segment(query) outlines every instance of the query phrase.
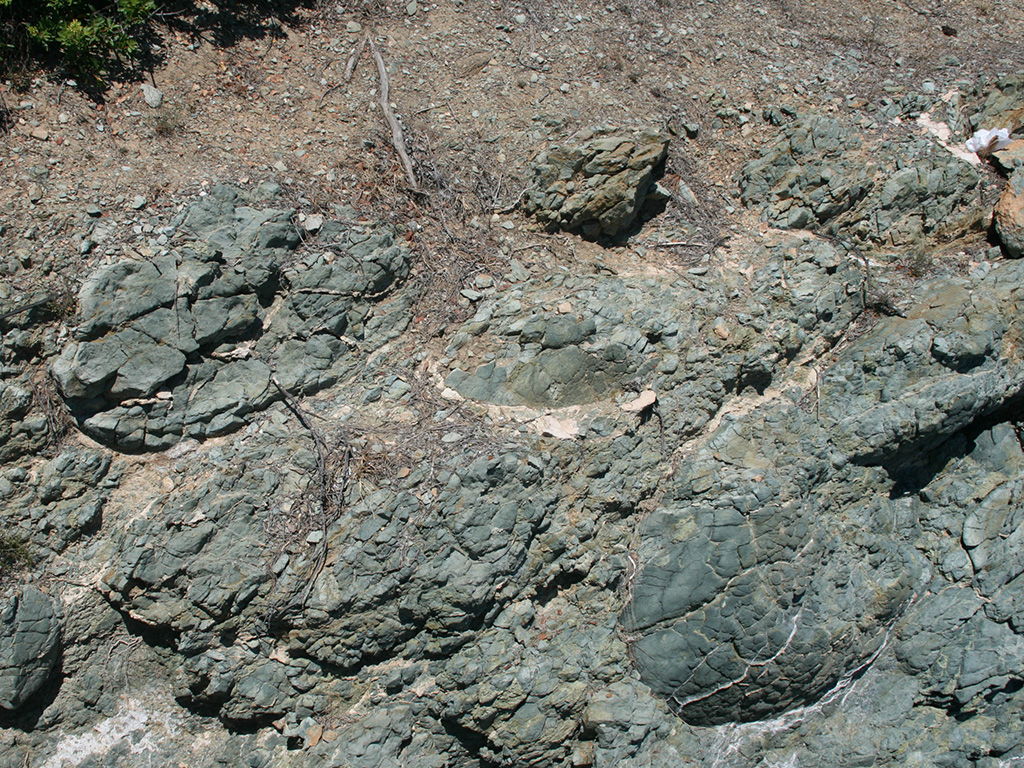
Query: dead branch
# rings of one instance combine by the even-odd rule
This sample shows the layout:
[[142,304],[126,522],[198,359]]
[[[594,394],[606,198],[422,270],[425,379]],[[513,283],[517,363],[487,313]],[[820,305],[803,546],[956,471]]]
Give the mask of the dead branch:
[[363,39],[358,47],[349,58],[343,76],[344,82],[350,82],[354,74],[355,68],[364,48],[367,46],[368,35],[363,37]]
[[316,109],[320,110],[328,96],[343,85],[349,83],[353,76],[356,65],[361,54],[367,43],[367,38],[365,35],[360,44],[348,59],[342,81],[331,86],[322,94],[317,105]]
[[321,96],[316,108],[317,110],[321,109],[327,97],[333,92],[342,86],[345,83],[339,82],[334,85],[329,87]]
[[401,160],[411,187],[415,191],[419,191],[412,163],[407,151],[403,132],[391,108],[389,98],[389,82],[384,61],[374,41],[368,37],[370,49],[376,63],[380,79],[380,102],[386,119],[392,131],[392,143]]
[[313,425],[304,409],[293,394],[286,389],[272,376],[270,380],[282,396],[286,405],[310,434],[313,440],[317,463],[316,472],[313,483],[315,487],[314,503],[318,509],[321,536],[313,555],[313,562],[303,589],[297,598],[275,611],[278,618],[291,610],[302,610],[317,579],[323,569],[327,559],[328,537],[329,528],[338,520],[344,509],[352,455],[352,447],[346,432],[341,431],[342,457],[340,472],[334,461],[328,444],[322,433]]
[[40,307],[45,306],[53,301],[54,297],[48,294],[42,299],[0,314],[0,320]]

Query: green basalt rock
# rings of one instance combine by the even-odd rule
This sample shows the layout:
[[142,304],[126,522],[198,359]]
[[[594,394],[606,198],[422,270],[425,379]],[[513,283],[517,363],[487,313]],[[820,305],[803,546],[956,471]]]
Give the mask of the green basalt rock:
[[[281,270],[282,258],[300,244],[288,211],[246,208],[241,192],[220,186],[180,215],[178,229],[196,240],[154,260],[121,262],[99,269],[83,286],[80,300],[82,320],[73,333],[77,341],[67,346],[52,366],[55,381],[83,431],[98,440],[127,451],[162,450],[184,437],[202,438],[225,434],[245,425],[250,414],[282,396],[270,380],[276,368],[282,387],[307,394],[332,383],[354,363],[342,335],[361,335],[377,298],[409,274],[409,252],[390,232],[343,226],[334,235],[333,251],[319,254],[301,265]],[[277,292],[283,293],[281,311],[269,312]]]
[[34,586],[25,586],[9,599],[0,611],[0,709],[17,710],[47,682],[60,654],[62,619],[60,610],[55,600]]
[[577,232],[590,239],[614,238],[627,232],[640,217],[649,195],[659,193],[654,184],[663,171],[669,144],[667,137],[649,130],[623,135],[601,130],[599,137],[577,146],[556,146],[545,152],[535,160],[533,186],[525,194],[522,205],[525,212],[550,229]]

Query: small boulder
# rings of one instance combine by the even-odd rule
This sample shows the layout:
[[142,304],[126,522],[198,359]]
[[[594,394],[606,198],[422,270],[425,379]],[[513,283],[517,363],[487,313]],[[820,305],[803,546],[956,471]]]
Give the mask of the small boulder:
[[53,599],[35,587],[27,586],[0,610],[0,707],[9,710],[16,710],[45,684],[51,673],[58,656],[62,622],[58,606]]
[[560,229],[581,234],[588,239],[613,238],[628,232],[640,216],[646,204],[668,197],[655,184],[663,169],[668,152],[669,138],[652,131],[641,131],[630,134],[602,131],[583,144],[574,146],[555,146],[540,155],[535,162],[533,187],[525,193],[523,206],[526,213],[533,216],[551,231]]
[[148,83],[143,83],[141,86],[144,100],[149,107],[155,109],[160,107],[163,103],[164,96],[161,90]]

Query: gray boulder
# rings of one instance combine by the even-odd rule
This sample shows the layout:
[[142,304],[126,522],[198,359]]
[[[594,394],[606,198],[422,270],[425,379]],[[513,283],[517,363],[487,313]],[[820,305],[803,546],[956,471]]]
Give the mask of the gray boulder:
[[62,622],[60,610],[55,600],[35,587],[27,586],[20,589],[0,610],[0,706],[7,710],[17,710],[47,682],[59,656]]

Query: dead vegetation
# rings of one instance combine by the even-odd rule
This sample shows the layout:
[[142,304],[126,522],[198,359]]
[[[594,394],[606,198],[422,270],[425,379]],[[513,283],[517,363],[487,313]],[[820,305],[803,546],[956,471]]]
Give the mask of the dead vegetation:
[[424,375],[415,375],[407,378],[410,389],[399,417],[395,412],[383,413],[374,418],[361,414],[347,422],[358,454],[353,463],[353,482],[379,485],[386,481],[401,480],[420,469],[418,487],[429,489],[435,487],[440,469],[457,453],[463,462],[499,452],[504,441],[478,409],[463,401],[450,401],[439,398],[437,386]]
[[17,534],[9,531],[0,531],[0,578],[7,579],[13,578],[20,571],[31,566],[33,559],[28,542]]

